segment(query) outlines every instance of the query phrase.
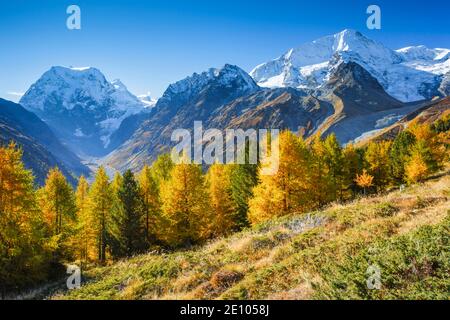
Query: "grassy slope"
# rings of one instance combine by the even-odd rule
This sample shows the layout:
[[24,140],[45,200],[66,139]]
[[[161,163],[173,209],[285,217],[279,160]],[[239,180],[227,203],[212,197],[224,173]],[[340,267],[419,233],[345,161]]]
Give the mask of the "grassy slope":
[[[92,269],[85,273],[88,282],[79,290],[61,293],[52,297],[58,299],[297,299],[397,299],[401,298],[436,299],[449,299],[450,283],[450,175],[445,175],[424,184],[410,187],[402,192],[396,191],[383,196],[361,199],[345,205],[333,205],[322,211],[305,215],[291,216],[269,222],[226,238],[217,240],[197,249],[161,255],[147,254],[119,262],[111,266]],[[366,271],[371,263],[380,266],[382,286],[381,290],[367,290]]]

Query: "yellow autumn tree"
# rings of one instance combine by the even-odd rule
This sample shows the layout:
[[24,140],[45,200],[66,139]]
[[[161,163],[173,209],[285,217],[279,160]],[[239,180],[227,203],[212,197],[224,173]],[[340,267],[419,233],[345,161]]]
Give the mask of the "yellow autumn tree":
[[[292,213],[302,212],[311,207],[311,200],[309,196],[309,188],[308,151],[303,140],[289,131],[282,131],[279,136],[279,156],[272,159],[266,163],[262,163],[259,173],[259,183],[253,190],[254,197],[249,202],[249,221],[254,224],[276,217]],[[273,175],[261,175],[266,166],[271,167],[275,165],[270,161],[276,161],[278,169]]]
[[89,213],[96,240],[96,246],[97,260],[103,264],[107,258],[107,251],[109,230],[111,219],[111,212],[114,199],[112,189],[104,167],[100,167],[97,172],[93,183],[89,192]]
[[49,171],[44,187],[39,190],[39,199],[40,207],[42,211],[49,231],[52,237],[52,240],[56,246],[54,254],[56,259],[72,259],[75,254],[74,242],[76,221],[76,208],[74,191],[62,173],[57,167]]
[[410,160],[405,169],[406,181],[409,183],[414,183],[421,182],[426,178],[428,174],[428,170],[427,166],[425,162],[420,155],[413,155]]
[[386,189],[390,185],[391,181],[390,152],[390,148],[393,142],[387,141],[382,141],[378,142],[370,142],[367,147],[365,154],[365,161],[367,162],[369,174],[374,177],[373,181],[373,185],[377,188],[377,191],[381,191]]
[[238,222],[236,215],[236,206],[232,198],[231,179],[231,166],[215,163],[209,169],[206,178],[206,182],[210,197],[210,202],[214,215],[214,220],[212,224],[212,232],[214,237],[226,235],[235,229]]
[[0,146],[0,292],[2,296],[10,290],[15,290],[45,279],[47,275],[47,264],[51,248],[46,248],[45,240],[46,236],[42,227],[44,223],[37,201],[34,188],[34,178],[31,171],[26,169],[22,161],[22,150],[12,143],[7,146]]
[[410,184],[424,181],[431,171],[433,167],[429,164],[431,156],[428,148],[425,147],[422,143],[418,142],[418,144],[414,147],[410,158],[405,167],[405,180]]
[[40,193],[40,200],[41,208],[44,214],[45,219],[53,235],[59,235],[73,226],[75,219],[76,207],[74,193],[72,188],[62,173],[57,167],[49,171],[45,184]]
[[366,169],[364,169],[362,173],[357,175],[355,181],[358,187],[362,188],[364,192],[364,195],[366,195],[366,191],[368,187],[369,188],[373,186],[373,183],[374,177],[369,174],[368,174]]
[[163,182],[161,186],[162,214],[164,221],[164,231],[161,236],[164,241],[172,246],[184,246],[194,244],[206,239],[211,236],[211,230],[212,216],[209,204],[209,199],[205,187],[201,169],[199,165],[190,164],[187,160],[182,163],[175,165],[171,171],[169,180]]
[[118,172],[117,171],[114,175],[114,177],[110,185],[111,189],[113,195],[117,194],[117,193],[120,189],[122,185],[123,181],[123,179],[122,175]]
[[160,227],[160,220],[161,204],[158,183],[152,170],[149,166],[145,165],[138,176],[139,190],[143,203],[143,215],[144,213],[143,221],[146,239],[147,243],[150,245],[157,242],[158,234],[158,230],[162,231]]
[[344,194],[345,183],[344,178],[344,171],[345,167],[344,162],[344,154],[341,146],[337,139],[336,135],[334,133],[327,136],[324,142],[324,146],[325,152],[324,156],[325,163],[327,170],[327,178],[330,189],[329,191],[330,197],[329,201],[334,201],[338,199],[343,200]]
[[327,150],[324,141],[321,137],[321,133],[317,133],[312,139],[311,148],[310,167],[309,172],[311,180],[315,182],[310,185],[309,192],[313,202],[314,202],[315,208],[319,208],[332,200],[333,193],[332,188],[331,181],[329,177],[330,173],[326,162],[327,156]]
[[95,254],[95,235],[92,217],[89,213],[89,184],[83,175],[79,179],[75,197],[76,198],[77,216],[77,229],[76,236],[77,258],[83,263],[87,263],[87,262],[95,259],[94,252]]
[[423,140],[428,141],[430,142],[436,135],[436,134],[431,128],[428,124],[423,123],[423,124],[417,122],[417,121],[413,121],[408,127],[408,131],[412,133],[418,141],[419,140]]
[[416,137],[416,145],[412,148],[421,153],[422,153],[423,161],[425,161],[427,165],[429,173],[435,172],[442,168],[445,162],[449,155],[449,153],[447,149],[448,145],[445,140],[445,134],[440,134],[433,130],[431,126],[425,123],[424,124],[414,123],[407,129]]

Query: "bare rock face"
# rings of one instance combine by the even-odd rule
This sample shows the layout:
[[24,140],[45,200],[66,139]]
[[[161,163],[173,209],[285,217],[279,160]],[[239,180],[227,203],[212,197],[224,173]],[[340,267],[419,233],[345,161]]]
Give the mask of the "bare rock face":
[[323,134],[328,135],[332,133],[336,134],[339,141],[344,144],[351,142],[355,142],[372,135],[398,121],[404,116],[420,107],[420,103],[405,104],[387,94],[381,84],[367,71],[359,65],[353,62],[341,64],[331,76],[329,81],[320,91],[319,97],[332,103],[335,107],[335,114],[326,121],[321,127]]
[[[186,129],[192,131],[194,127],[194,121],[202,121],[204,130],[211,128],[222,130],[231,129],[289,129],[308,137],[317,132],[327,135],[334,132],[343,144],[356,139],[368,132],[386,127],[418,106],[404,104],[386,93],[382,85],[367,71],[355,62],[341,63],[331,75],[329,81],[318,90],[303,90],[291,88],[259,88],[246,73],[236,67],[229,66],[191,77],[169,87],[154,109],[154,113],[149,119],[144,121],[129,140],[106,158],[107,164],[117,169],[122,170],[130,168],[138,170],[146,163],[151,163],[161,152],[169,152],[175,143],[171,139],[172,132],[176,129]],[[230,71],[234,76],[228,76]]]
[[252,78],[243,70],[235,66],[226,65],[222,68],[209,70],[200,74],[196,74],[170,85],[153,109],[153,115],[142,123],[131,138],[105,159],[108,164],[120,170],[127,168],[138,169],[145,163],[151,162],[159,153],[169,151],[174,144],[171,140],[172,132],[177,129],[193,130],[194,121],[201,121],[207,124],[209,118],[225,105],[238,98],[255,93],[260,90]]
[[280,88],[278,89],[267,89],[261,90],[254,94],[237,99],[221,108],[220,111],[212,115],[208,121],[208,127],[225,129],[229,128],[236,129],[250,129],[254,128],[271,129],[289,129],[295,132],[300,130],[303,135],[307,136],[311,135],[326,118],[333,114],[333,106],[325,101],[322,101],[304,91],[288,88]]

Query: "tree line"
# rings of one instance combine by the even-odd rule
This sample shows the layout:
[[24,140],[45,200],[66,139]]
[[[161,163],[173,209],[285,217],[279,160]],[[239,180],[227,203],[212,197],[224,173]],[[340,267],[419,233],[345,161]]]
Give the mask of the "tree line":
[[32,172],[26,169],[22,161],[22,151],[13,143],[0,148],[0,289],[2,293],[45,280],[59,269],[63,263],[76,261],[81,264],[96,263],[104,264],[114,260],[153,250],[186,247],[229,234],[272,218],[292,214],[299,214],[319,209],[333,201],[347,201],[360,194],[376,193],[401,184],[420,182],[443,167],[449,157],[449,117],[435,125],[413,124],[391,141],[375,141],[359,148],[351,144],[341,146],[333,133],[324,139],[318,134],[307,141],[289,131],[283,131],[279,137],[279,170],[275,175],[263,176],[258,173],[271,163],[235,165],[214,164],[204,173],[200,165],[185,163],[175,165],[168,154],[161,155],[151,166],[146,165],[137,175],[127,170],[123,175],[117,173],[111,181],[104,168],[99,168],[91,184],[82,176],[77,186],[74,190],[59,169],[55,168],[49,172],[44,187],[36,188]]

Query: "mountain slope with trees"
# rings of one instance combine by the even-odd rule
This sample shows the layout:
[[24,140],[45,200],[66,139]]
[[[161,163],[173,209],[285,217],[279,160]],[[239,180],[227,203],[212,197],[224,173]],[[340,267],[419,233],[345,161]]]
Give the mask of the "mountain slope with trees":
[[75,184],[77,176],[89,173],[89,169],[82,164],[79,158],[62,144],[47,125],[34,114],[28,111],[18,104],[6,100],[0,99],[0,145],[6,145],[13,141],[23,149],[23,158],[26,166],[33,170],[39,184],[43,184],[46,176],[51,168],[58,166],[71,181],[71,183]]
[[[279,137],[279,169],[274,175],[264,176],[265,166],[271,166],[270,160],[255,167],[247,165],[212,165],[205,175],[199,165],[192,164],[185,158],[181,164],[174,164],[168,155],[163,155],[150,167],[145,167],[136,177],[130,170],[123,175],[117,173],[112,181],[101,166],[91,186],[82,177],[75,192],[57,167],[49,172],[44,186],[38,190],[34,189],[31,171],[26,170],[21,160],[21,152],[14,144],[0,149],[0,203],[0,245],[2,294],[11,293],[57,276],[65,263],[76,263],[84,268],[90,265],[105,266],[145,252],[159,252],[158,259],[162,259],[167,251],[177,254],[251,226],[250,233],[261,229],[264,225],[285,217],[308,218],[312,212],[322,213],[332,203],[344,204],[363,195],[380,195],[393,188],[424,183],[428,178],[445,169],[449,159],[449,117],[444,117],[432,125],[413,123],[393,141],[372,142],[362,147],[341,146],[334,134],[324,138],[317,134],[310,143],[292,132],[284,130]],[[343,224],[331,234],[357,225],[359,216],[371,218],[397,218],[398,204],[394,202],[382,206],[371,216],[369,211],[338,214],[329,216]],[[443,177],[444,185],[439,199],[426,199],[423,205],[427,207],[447,201],[448,177]],[[371,225],[364,232],[388,236],[392,231],[391,224]],[[286,236],[281,232],[261,241],[261,247],[270,246],[271,241],[282,241]],[[402,218],[413,218],[408,210]],[[10,270],[23,269],[19,275]],[[309,249],[309,242],[301,248]],[[418,207],[423,201],[418,199]]]
[[[180,252],[141,255],[118,262],[110,266],[95,268],[86,272],[82,289],[51,294],[53,299],[278,299],[286,300],[296,299],[448,299],[450,248],[450,188],[450,178],[448,174],[430,180],[421,185],[415,185],[383,195],[364,198],[345,204],[335,204],[307,215],[292,214],[286,217],[270,220],[239,233],[213,241],[203,246]],[[373,265],[379,266],[381,271],[381,290],[371,290],[367,288],[367,269]]]

